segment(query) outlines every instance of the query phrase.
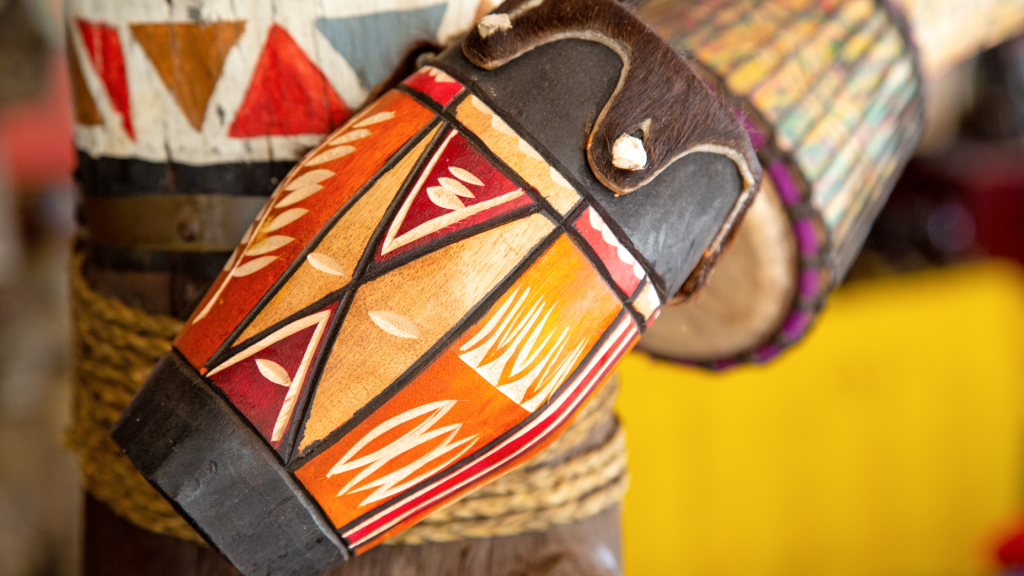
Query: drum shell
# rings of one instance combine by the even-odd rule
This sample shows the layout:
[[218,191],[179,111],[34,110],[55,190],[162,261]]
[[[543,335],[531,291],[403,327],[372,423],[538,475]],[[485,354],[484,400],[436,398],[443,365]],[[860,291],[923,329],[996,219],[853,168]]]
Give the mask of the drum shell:
[[[615,92],[623,65],[618,53],[590,40],[565,40],[541,46],[491,72],[470,65],[458,44],[356,115],[312,151],[285,177],[177,338],[172,367],[154,373],[113,434],[129,456],[229,558],[248,560],[254,542],[269,546],[283,525],[253,528],[240,515],[233,519],[212,493],[184,491],[196,462],[174,459],[172,449],[153,449],[140,440],[166,446],[158,430],[173,402],[159,400],[163,389],[191,389],[202,418],[174,412],[183,427],[172,440],[180,453],[207,451],[219,469],[244,470],[247,478],[216,482],[217,490],[254,484],[257,508],[290,491],[296,493],[309,517],[294,511],[299,535],[321,530],[327,543],[340,536],[347,550],[360,553],[536,453],[557,436],[656,315],[665,294],[676,292],[743,206],[745,185],[733,160],[714,153],[693,153],[675,162],[630,197],[618,197],[595,179],[584,154],[591,121]],[[224,452],[200,439],[216,436],[226,423],[245,430],[249,449]],[[659,209],[666,202],[688,208],[672,212]],[[669,229],[675,236],[649,242]]]
[[[716,368],[748,362],[765,362],[801,339],[811,327],[829,294],[850,268],[873,222],[914,149],[921,133],[923,106],[917,56],[902,19],[885,3],[872,0],[791,2],[782,0],[753,3],[727,0],[674,1],[652,0],[638,7],[641,18],[692,60],[704,76],[727,91],[744,118],[765,173],[763,192],[777,198],[763,209],[767,223],[745,222],[738,235],[762,239],[763,234],[742,229],[758,227],[775,230],[781,221],[790,231],[787,240],[737,255],[726,253],[722,259],[736,258],[747,270],[717,284],[712,276],[703,294],[693,302],[665,309],[658,329],[665,335],[646,338],[638,346],[664,358]],[[674,336],[699,326],[715,332],[720,344],[714,346]],[[789,278],[784,285],[764,286],[781,274]],[[730,320],[739,311],[750,316],[747,320]],[[752,310],[751,300],[759,301],[760,309]],[[702,307],[701,298],[716,302]]]

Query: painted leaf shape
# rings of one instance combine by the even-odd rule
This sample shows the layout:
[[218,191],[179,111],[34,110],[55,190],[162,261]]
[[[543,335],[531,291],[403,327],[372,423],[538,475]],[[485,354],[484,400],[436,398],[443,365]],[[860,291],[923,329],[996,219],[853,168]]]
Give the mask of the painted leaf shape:
[[450,83],[457,81],[449,75],[443,71],[437,68],[429,67],[427,70],[427,74],[431,76],[436,82],[441,83]]
[[342,276],[346,275],[345,268],[333,258],[325,254],[319,253],[311,253],[307,255],[307,260],[312,267],[322,272],[333,275]]
[[344,144],[364,138],[372,134],[370,130],[364,129],[358,129],[343,133],[328,143],[331,145],[339,145]]
[[519,150],[528,156],[537,160],[544,160],[543,156],[542,156],[529,144],[524,140],[520,138],[518,144]]
[[459,198],[449,190],[441,186],[432,186],[427,189],[428,196],[432,202],[438,206],[451,210],[457,210],[466,207]]
[[368,314],[372,321],[379,327],[386,332],[394,336],[405,339],[414,339],[419,338],[420,334],[419,329],[411,320],[395,313],[388,311],[371,311]]
[[325,163],[347,155],[355,151],[355,147],[346,145],[342,145],[325,151],[306,161],[306,165],[317,165]]
[[321,190],[323,186],[319,184],[313,184],[296,190],[280,200],[275,206],[275,208],[281,208],[289,206],[306,199]]
[[259,256],[276,250],[294,241],[294,238],[281,235],[274,235],[266,238],[258,242],[247,249],[245,253],[248,256]]
[[278,230],[292,223],[306,214],[308,210],[301,208],[293,208],[277,214],[273,217],[262,227],[261,232],[268,233]]
[[256,364],[261,374],[270,381],[276,384],[287,387],[291,385],[291,378],[283,367],[279,364],[273,361],[266,359],[257,359]]
[[550,170],[550,176],[553,182],[558,185],[565,188],[572,189],[572,185],[568,182],[560,172],[558,172],[555,168],[551,167]]
[[[514,137],[518,137],[518,134],[506,123],[499,117],[495,113],[491,118],[491,124],[493,128],[502,133]],[[488,113],[494,114],[492,113],[488,111]]]
[[232,271],[231,275],[234,277],[244,277],[259,271],[279,258],[275,256],[264,256],[262,257],[256,258],[239,266]]
[[483,182],[470,172],[464,169],[453,166],[449,168],[450,173],[459,179],[467,183],[479,186],[483,186]]
[[439,184],[447,190],[458,196],[469,198],[473,198],[475,197],[471,191],[467,187],[457,180],[445,177],[439,177]]
[[374,114],[360,121],[354,125],[354,128],[359,128],[383,122],[394,118],[395,113],[391,111],[386,111]]
[[288,191],[296,190],[312,184],[317,184],[330,177],[336,175],[332,171],[324,169],[316,169],[305,173],[291,181],[286,185],[285,190]]

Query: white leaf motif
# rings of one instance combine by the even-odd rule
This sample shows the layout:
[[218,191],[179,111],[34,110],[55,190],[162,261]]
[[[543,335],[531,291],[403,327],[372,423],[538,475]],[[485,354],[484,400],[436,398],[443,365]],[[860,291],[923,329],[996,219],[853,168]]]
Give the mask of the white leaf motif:
[[372,321],[379,327],[386,332],[394,336],[405,339],[414,339],[419,338],[420,334],[419,329],[412,321],[402,316],[392,312],[386,311],[371,311],[368,314]]
[[464,169],[453,166],[449,168],[450,173],[459,179],[467,183],[479,186],[483,186],[483,182],[470,172]]
[[524,140],[520,138],[518,143],[518,147],[521,152],[534,159],[543,161],[543,157],[530,145]]
[[308,210],[301,208],[293,208],[277,214],[273,217],[262,227],[261,232],[266,233],[272,232],[280,229],[292,223],[306,214]]
[[306,161],[306,165],[319,165],[343,157],[357,150],[354,146],[342,145],[325,151]]
[[321,190],[323,186],[319,184],[313,184],[294,191],[283,198],[275,205],[275,208],[282,208],[292,205],[309,197]]
[[428,196],[433,203],[440,207],[451,210],[456,210],[466,208],[462,201],[453,193],[449,190],[441,186],[432,186],[427,189]]
[[313,184],[318,184],[330,177],[336,175],[332,171],[324,169],[316,169],[305,173],[290,181],[284,188],[287,191],[292,191]]
[[307,260],[312,267],[320,271],[331,275],[340,276],[346,275],[345,270],[334,258],[321,253],[311,253],[307,255]]
[[494,114],[491,119],[491,123],[492,127],[500,132],[509,136],[518,137],[518,134],[506,123],[501,118]]
[[276,250],[294,241],[291,237],[280,235],[274,235],[266,238],[258,242],[245,251],[246,256],[259,256]]
[[433,67],[426,67],[426,73],[434,78],[435,82],[440,83],[451,83],[456,82],[456,80],[441,70]]
[[[461,429],[462,422],[438,427],[434,427],[458,401],[454,400],[442,400],[411,409],[380,424],[360,439],[326,474],[327,478],[362,468],[337,494],[339,496],[373,490],[359,505],[361,507],[399,493],[433,475],[457,460],[475,444],[478,434],[455,441]],[[375,450],[367,447],[382,436],[398,427],[416,420],[420,421],[414,428],[388,444]],[[419,447],[434,445],[428,451],[411,462],[403,461],[396,470],[381,473],[380,469],[402,456],[422,453]]]
[[244,277],[259,271],[277,259],[279,259],[275,256],[264,256],[262,257],[256,258],[239,266],[232,271],[231,276],[236,277]]
[[476,198],[467,187],[457,180],[445,177],[440,177],[439,182],[442,187],[456,195],[467,198]]
[[354,128],[360,128],[389,120],[395,117],[395,113],[390,111],[385,111],[370,116],[362,120],[354,125]]
[[291,385],[291,378],[283,367],[279,364],[270,360],[264,359],[257,359],[256,364],[261,374],[270,381],[276,384],[287,387]]
[[493,115],[493,113],[489,107],[481,100],[477,96],[470,94],[469,98],[470,102],[476,109],[489,115]]
[[366,129],[358,129],[343,133],[329,142],[330,145],[339,145],[344,144],[364,138],[371,135],[371,131]]
[[550,169],[550,177],[553,182],[557,185],[569,189],[573,189],[572,185],[566,180],[563,175],[554,168],[552,166]]

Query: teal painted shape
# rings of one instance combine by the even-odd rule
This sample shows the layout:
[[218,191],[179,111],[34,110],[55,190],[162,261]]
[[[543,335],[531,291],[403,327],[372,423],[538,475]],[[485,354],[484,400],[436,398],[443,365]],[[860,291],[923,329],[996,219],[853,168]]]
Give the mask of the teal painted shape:
[[447,4],[439,4],[411,10],[383,12],[346,18],[318,18],[315,25],[337,52],[341,54],[355,71],[364,88],[368,90],[385,80],[397,64],[406,49],[418,40],[437,41],[437,32],[447,8]]

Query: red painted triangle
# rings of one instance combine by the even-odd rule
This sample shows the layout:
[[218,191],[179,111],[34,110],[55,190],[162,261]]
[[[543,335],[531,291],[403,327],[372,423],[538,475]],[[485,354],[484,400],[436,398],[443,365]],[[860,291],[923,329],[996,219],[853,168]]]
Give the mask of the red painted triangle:
[[129,97],[122,49],[116,29],[110,26],[90,22],[82,20],[76,20],[82,37],[94,67],[107,89],[113,108],[121,114],[124,128],[130,137],[134,140],[134,134],[130,116]]
[[326,134],[344,122],[351,114],[322,73],[310,60],[283,28],[275,24],[269,31],[268,38],[256,67],[249,89],[230,129],[231,137],[249,137],[271,135]]
[[275,448],[279,447],[288,433],[295,410],[310,378],[312,362],[324,339],[325,331],[338,304],[334,303],[318,313],[296,320],[249,347],[209,372],[208,378],[225,393],[231,402]]
[[426,175],[421,175],[393,221],[378,251],[376,261],[382,261],[470,226],[491,220],[533,202],[529,196],[500,172],[459,133],[452,131],[429,163]]

